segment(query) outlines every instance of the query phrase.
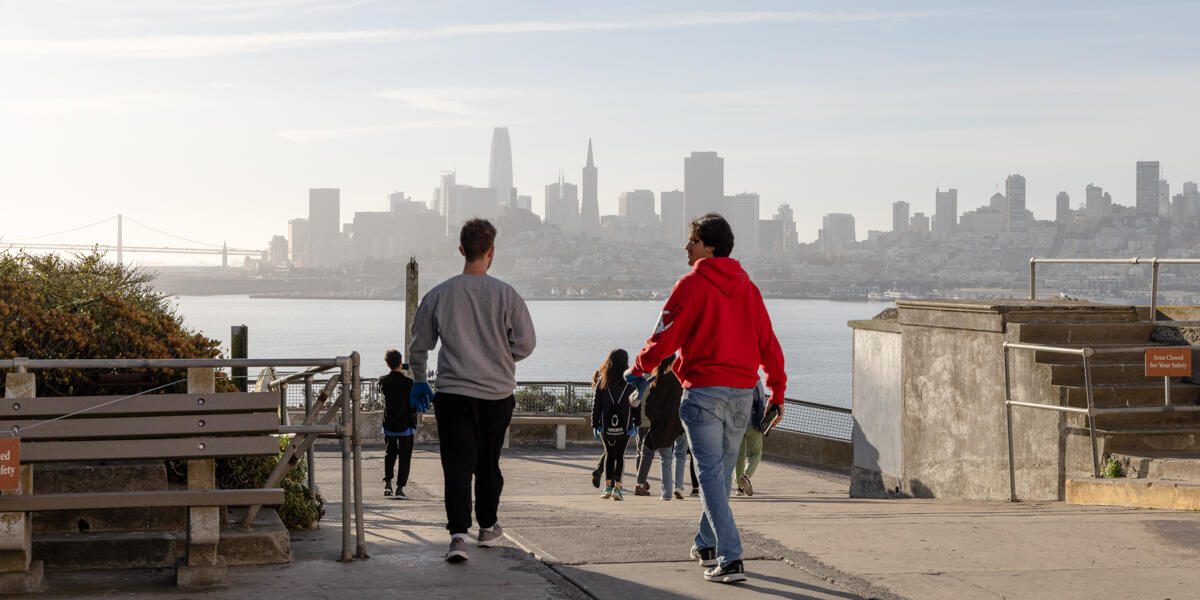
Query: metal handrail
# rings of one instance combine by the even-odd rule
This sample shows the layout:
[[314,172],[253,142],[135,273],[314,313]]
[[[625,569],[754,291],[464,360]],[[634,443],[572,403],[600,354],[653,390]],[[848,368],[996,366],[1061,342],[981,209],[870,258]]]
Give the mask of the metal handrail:
[[1030,261],[1030,300],[1036,300],[1036,265],[1040,263],[1046,264],[1152,264],[1150,319],[1151,323],[1157,323],[1157,306],[1159,266],[1165,264],[1191,264],[1200,265],[1200,259],[1194,258],[1160,258],[1156,257],[1146,258],[1134,257],[1126,259],[1110,258],[1046,258],[1032,257]]
[[[1015,406],[1087,415],[1093,462],[1093,477],[1100,478],[1100,466],[1095,421],[1096,415],[1113,414],[1138,414],[1200,411],[1200,405],[1175,406],[1170,403],[1170,377],[1164,377],[1164,405],[1154,407],[1129,407],[1095,408],[1090,360],[1094,355],[1150,348],[1168,348],[1161,346],[1130,346],[1118,348],[1095,348],[1083,346],[1077,348],[1013,342],[1004,342],[1002,346],[1004,385],[1010,489],[1010,501],[1018,503],[1015,486],[1015,468],[1012,420],[1012,407]],[[1080,356],[1083,365],[1087,408],[1059,406],[1012,400],[1010,380],[1009,349],[1054,353]]]

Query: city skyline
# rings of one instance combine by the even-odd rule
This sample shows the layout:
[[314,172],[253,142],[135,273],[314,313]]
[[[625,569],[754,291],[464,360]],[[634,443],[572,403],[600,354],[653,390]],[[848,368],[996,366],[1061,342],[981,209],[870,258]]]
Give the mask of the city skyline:
[[960,208],[979,206],[1005,187],[1007,173],[1027,177],[1026,206],[1039,219],[1053,219],[1061,190],[1078,200],[1088,182],[1101,187],[1119,204],[1134,205],[1137,188],[1128,165],[1141,160],[1159,161],[1168,194],[1200,176],[1193,106],[1200,102],[1197,53],[1189,27],[1200,13],[1196,5],[1080,2],[973,7],[934,2],[843,5],[759,2],[734,10],[715,2],[557,8],[549,18],[544,3],[425,5],[300,0],[109,6],[68,0],[57,4],[14,3],[0,26],[0,69],[14,92],[0,100],[0,125],[15,142],[0,147],[0,172],[9,198],[0,236],[11,241],[57,231],[58,213],[91,223],[121,211],[171,231],[175,222],[231,247],[263,246],[272,234],[283,234],[309,188],[339,188],[344,222],[355,212],[376,210],[393,191],[428,203],[443,171],[456,171],[459,181],[484,186],[490,171],[488,136],[499,125],[510,130],[513,184],[539,211],[543,187],[562,169],[578,184],[580,148],[592,138],[603,168],[597,189],[598,214],[615,214],[622,191],[684,189],[679,157],[714,150],[724,159],[726,193],[757,192],[763,219],[787,202],[794,212],[801,242],[815,241],[823,215],[837,211],[856,215],[859,232],[890,229],[889,203],[905,199],[915,214],[935,215],[930,190],[954,188]]

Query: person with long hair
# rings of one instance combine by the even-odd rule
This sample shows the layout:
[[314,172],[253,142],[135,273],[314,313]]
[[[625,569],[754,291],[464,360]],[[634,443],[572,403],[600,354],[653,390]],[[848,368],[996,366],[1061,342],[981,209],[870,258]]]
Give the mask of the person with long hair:
[[595,437],[602,440],[604,445],[605,487],[601,498],[611,498],[618,501],[623,500],[621,481],[624,466],[623,460],[629,438],[636,436],[640,420],[640,409],[631,405],[629,398],[635,388],[624,381],[623,374],[629,367],[629,355],[624,349],[614,349],[609,355],[598,371],[593,374],[594,396],[592,416],[592,425]]

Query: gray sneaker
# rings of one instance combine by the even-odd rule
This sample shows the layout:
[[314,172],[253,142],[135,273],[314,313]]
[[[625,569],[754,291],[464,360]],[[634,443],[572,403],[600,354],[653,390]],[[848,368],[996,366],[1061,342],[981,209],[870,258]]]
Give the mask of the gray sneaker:
[[493,547],[498,545],[503,537],[503,531],[500,525],[497,523],[490,528],[480,528],[477,538],[478,542],[477,547]]
[[445,561],[452,563],[458,563],[468,560],[468,556],[466,552],[466,541],[460,538],[452,538],[448,551],[445,556]]

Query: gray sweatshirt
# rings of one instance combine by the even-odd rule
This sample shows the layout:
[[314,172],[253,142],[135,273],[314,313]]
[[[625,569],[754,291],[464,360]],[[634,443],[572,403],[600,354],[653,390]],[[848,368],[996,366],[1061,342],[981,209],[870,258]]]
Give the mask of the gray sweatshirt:
[[526,304],[511,286],[489,275],[459,275],[449,279],[430,290],[421,301],[413,322],[411,345],[407,352],[414,380],[420,383],[427,380],[428,353],[441,341],[438,357],[437,391],[488,400],[499,400],[513,394],[516,384],[514,363],[529,356],[536,346],[535,332]]

